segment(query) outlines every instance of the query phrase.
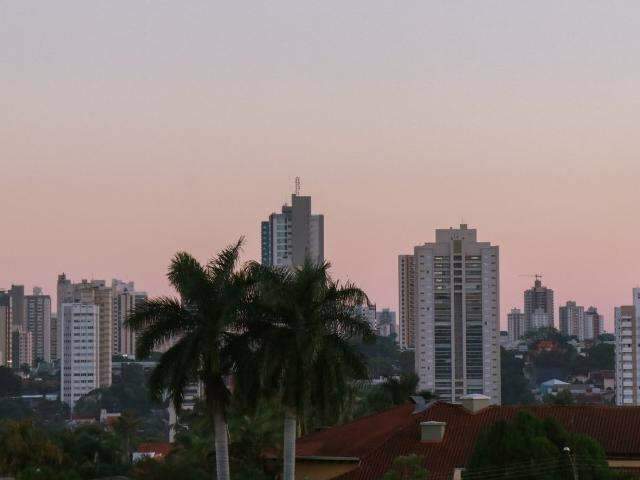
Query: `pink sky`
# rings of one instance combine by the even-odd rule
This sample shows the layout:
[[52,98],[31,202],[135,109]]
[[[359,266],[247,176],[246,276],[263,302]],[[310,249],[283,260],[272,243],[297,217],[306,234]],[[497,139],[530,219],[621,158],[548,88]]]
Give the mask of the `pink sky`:
[[247,236],[246,259],[259,258],[259,222],[289,198],[295,176],[302,177],[302,192],[313,196],[313,210],[325,214],[326,254],[334,265],[334,276],[358,282],[380,306],[397,307],[397,254],[410,252],[415,244],[433,240],[434,230],[468,222],[481,239],[501,246],[501,313],[522,304],[522,292],[533,281],[519,274],[543,273],[543,282],[555,290],[557,305],[571,299],[600,308],[611,330],[614,305],[630,303],[632,287],[640,285],[640,223],[638,219],[640,85],[640,6],[634,2],[601,5],[581,2],[456,2],[408,2],[400,9],[395,2],[328,2],[303,8],[295,2],[216,7],[199,1],[177,4],[60,1],[49,4],[26,1],[0,6],[0,285],[40,285],[53,294],[57,274],[64,271],[74,279],[85,277],[130,279],[153,295],[169,292],[164,275],[171,256],[182,248],[204,259],[241,235]]

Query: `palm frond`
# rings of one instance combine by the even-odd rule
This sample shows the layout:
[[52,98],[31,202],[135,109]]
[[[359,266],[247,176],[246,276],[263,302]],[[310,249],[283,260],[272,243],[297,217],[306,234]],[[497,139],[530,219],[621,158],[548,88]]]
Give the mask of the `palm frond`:
[[202,265],[191,255],[186,252],[179,252],[174,257],[171,262],[167,276],[171,284],[176,290],[184,301],[190,301],[195,303],[209,292],[210,288],[206,272]]

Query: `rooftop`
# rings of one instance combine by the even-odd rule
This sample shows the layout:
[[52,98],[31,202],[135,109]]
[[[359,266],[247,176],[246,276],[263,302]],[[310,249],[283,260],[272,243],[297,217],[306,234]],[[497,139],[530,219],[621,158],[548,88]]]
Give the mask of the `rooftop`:
[[[472,455],[476,439],[481,431],[497,421],[511,419],[520,411],[527,411],[540,418],[552,417],[570,431],[587,435],[598,441],[604,449],[608,459],[640,459],[640,407],[582,406],[490,406],[473,415],[458,404],[451,404],[438,401],[433,403],[425,411],[414,414],[414,405],[407,404],[336,427],[317,432],[300,439],[297,446],[298,459],[339,458],[359,458],[359,465],[355,469],[341,476],[339,480],[377,480],[389,469],[394,458],[404,455],[417,454],[424,458],[424,465],[434,478],[445,478],[457,468],[464,467]],[[444,438],[440,443],[424,443],[420,441],[420,422],[437,421],[446,423]]]

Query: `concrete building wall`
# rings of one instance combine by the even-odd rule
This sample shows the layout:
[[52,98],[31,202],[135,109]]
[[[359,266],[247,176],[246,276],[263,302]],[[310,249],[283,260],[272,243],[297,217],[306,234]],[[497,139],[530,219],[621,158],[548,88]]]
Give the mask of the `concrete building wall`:
[[508,326],[508,337],[510,342],[515,342],[519,340],[524,335],[526,330],[525,317],[524,313],[520,309],[516,308],[512,308],[512,310],[507,314]]
[[483,394],[491,397],[492,403],[499,404],[501,400],[500,385],[499,316],[499,248],[486,242],[478,242],[476,230],[463,225],[456,229],[436,229],[436,242],[414,247],[415,273],[415,303],[417,323],[415,344],[417,373],[420,379],[419,388],[434,391],[442,400],[455,401],[467,394]]
[[60,327],[63,341],[61,345],[61,400],[66,403],[73,409],[76,403],[80,397],[99,387],[100,339],[100,307],[91,304],[75,303],[68,304],[64,302],[61,306]]
[[38,289],[34,289],[34,295],[25,296],[25,320],[27,328],[32,334],[33,340],[33,363],[35,366],[38,359],[47,362],[51,362],[51,298],[47,295],[42,295]]
[[415,307],[415,259],[413,255],[399,255],[398,260],[398,281],[399,309],[398,313],[399,317],[399,329],[398,336],[399,344],[401,349],[415,349],[415,330],[416,326]]
[[638,341],[640,332],[639,328],[638,309],[640,305],[640,289],[633,289],[634,305],[615,307],[615,339],[616,405],[640,405],[638,391],[640,384],[638,376],[639,368]]

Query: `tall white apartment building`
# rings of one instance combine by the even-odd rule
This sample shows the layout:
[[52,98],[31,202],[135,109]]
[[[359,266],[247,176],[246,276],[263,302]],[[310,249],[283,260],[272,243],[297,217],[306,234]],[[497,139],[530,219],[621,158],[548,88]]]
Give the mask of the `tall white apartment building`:
[[288,267],[301,265],[308,259],[315,263],[324,263],[324,216],[311,214],[311,196],[301,196],[296,193],[292,195],[291,206],[284,205],[280,213],[272,213],[267,221],[261,222],[261,257],[263,265]]
[[100,308],[94,304],[72,303],[63,303],[60,308],[59,324],[62,336],[61,351],[61,400],[69,405],[72,410],[80,397],[99,387],[99,362]]
[[617,307],[615,309],[615,337],[616,405],[640,405],[640,357],[639,353],[640,325],[640,288],[633,288],[633,305]]
[[519,308],[512,308],[510,312],[507,314],[508,326],[508,337],[510,342],[516,342],[521,339],[526,332],[526,328],[525,315]]
[[415,344],[416,372],[419,377],[419,389],[432,391],[445,401],[458,401],[462,396],[470,394],[483,394],[490,397],[493,404],[501,404],[499,321],[499,248],[489,242],[477,242],[477,231],[462,224],[459,228],[437,229],[435,242],[414,247],[416,332]]
[[[106,286],[106,282],[102,280],[83,280],[79,283],[73,283],[64,274],[58,275],[57,294],[58,313],[64,303],[80,303],[99,307],[99,335],[98,356],[99,360],[98,371],[98,382],[100,387],[107,387],[111,385],[112,379],[113,328],[113,293],[111,288]],[[62,330],[58,327],[58,343],[62,346]],[[62,322],[59,313],[58,324]]]
[[401,349],[415,349],[415,344],[416,314],[415,307],[415,260],[414,255],[398,255],[398,283],[399,305],[399,345]]

